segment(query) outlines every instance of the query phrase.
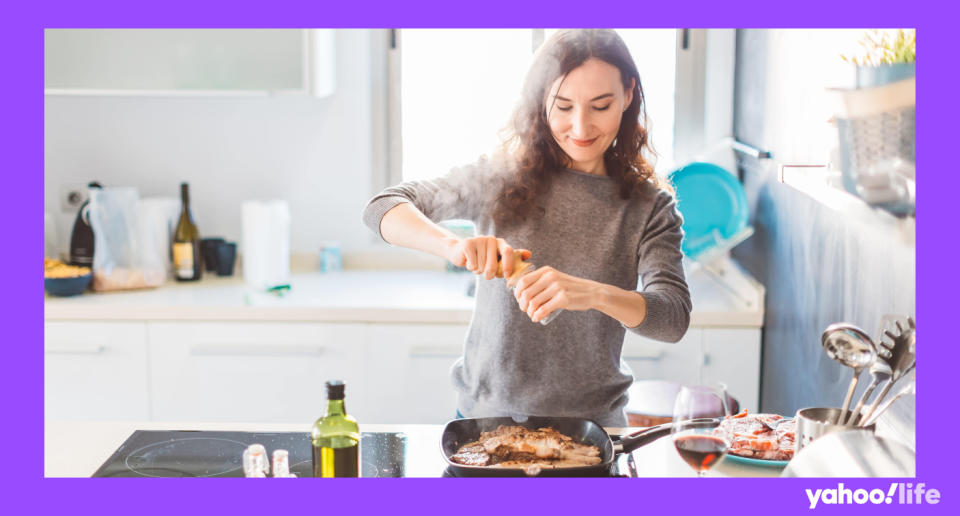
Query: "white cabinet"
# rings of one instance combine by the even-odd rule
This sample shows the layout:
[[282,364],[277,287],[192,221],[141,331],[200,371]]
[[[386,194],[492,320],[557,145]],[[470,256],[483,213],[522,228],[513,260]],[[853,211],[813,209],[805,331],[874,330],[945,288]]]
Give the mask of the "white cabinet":
[[[85,322],[66,321],[45,323],[45,416],[52,420],[68,419],[251,422],[303,422],[306,427],[325,410],[325,380],[337,378],[347,382],[347,410],[364,423],[442,424],[455,417],[456,395],[449,376],[452,365],[462,354],[468,324],[407,324],[181,321],[157,322]],[[637,379],[664,379],[683,383],[724,382],[743,407],[755,412],[759,406],[760,328],[692,327],[679,343],[660,343],[627,332],[622,354]]]
[[335,92],[336,32],[332,29],[50,29],[45,32],[45,89],[47,94],[72,95],[303,95],[327,96]]
[[367,384],[372,416],[362,421],[374,423],[442,424],[454,418],[456,409],[456,393],[450,379],[450,370],[456,359],[461,356],[468,326],[464,324],[371,324],[365,367],[367,371]]
[[164,421],[302,422],[308,427],[325,409],[325,380],[337,378],[346,382],[347,409],[362,421],[371,415],[364,405],[366,382],[363,364],[363,350],[367,328],[361,324],[214,322],[150,322],[148,326],[151,380],[154,419]]
[[44,418],[62,420],[150,420],[146,332],[146,324],[131,322],[46,322],[44,329]]
[[761,334],[759,328],[704,328],[702,380],[705,383],[721,382],[727,385],[728,393],[739,401],[741,410],[746,409],[756,413],[759,409],[760,363],[760,344]]
[[699,382],[700,374],[702,329],[690,328],[681,340],[675,343],[660,342],[645,338],[628,331],[625,337],[621,357],[631,368],[636,380],[653,379],[668,380],[686,384],[695,384]]
[[728,392],[740,402],[740,408],[756,412],[759,407],[760,344],[761,334],[759,328],[728,328],[707,327],[703,328],[690,328],[685,336],[677,343],[666,343],[649,340],[628,332],[625,339],[622,357],[632,369],[636,380],[657,379],[667,380],[685,384],[707,384],[721,382],[727,385]]

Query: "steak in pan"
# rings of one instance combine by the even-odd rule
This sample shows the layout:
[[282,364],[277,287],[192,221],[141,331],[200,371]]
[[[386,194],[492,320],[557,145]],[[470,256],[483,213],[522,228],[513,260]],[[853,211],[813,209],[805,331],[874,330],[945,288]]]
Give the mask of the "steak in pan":
[[547,468],[592,466],[602,462],[599,447],[580,444],[568,436],[549,427],[533,430],[518,426],[501,425],[495,430],[481,433],[479,439],[463,445],[450,457],[451,461],[464,465],[518,468],[528,469],[532,466]]

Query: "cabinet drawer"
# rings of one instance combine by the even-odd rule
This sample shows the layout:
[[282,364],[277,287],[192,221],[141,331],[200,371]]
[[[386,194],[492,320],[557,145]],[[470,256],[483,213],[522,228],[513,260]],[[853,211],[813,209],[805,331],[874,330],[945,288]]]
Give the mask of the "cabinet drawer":
[[46,322],[44,328],[44,411],[46,420],[149,420],[150,406],[148,390],[146,330],[146,323]]
[[668,343],[651,340],[629,332],[625,336],[621,357],[631,368],[636,380],[653,379],[669,380],[685,384],[697,384],[700,380],[702,358],[701,351],[702,329],[692,327],[678,343]]
[[463,324],[409,325],[398,324],[394,325],[379,324],[372,325],[366,363],[373,413],[368,422],[377,423],[442,424],[454,418],[456,409],[456,393],[450,379],[450,370],[455,361],[461,356],[468,326]]
[[307,427],[325,411],[325,380],[341,379],[346,383],[347,409],[363,421],[364,383],[362,359],[366,328],[360,324],[267,323],[148,323],[148,333],[154,413],[156,420],[181,421],[301,422]]

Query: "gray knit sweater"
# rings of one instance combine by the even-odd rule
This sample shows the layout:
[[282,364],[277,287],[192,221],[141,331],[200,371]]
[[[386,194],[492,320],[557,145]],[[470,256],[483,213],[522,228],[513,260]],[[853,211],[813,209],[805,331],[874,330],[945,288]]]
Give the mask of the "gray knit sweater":
[[426,181],[407,182],[385,190],[370,200],[363,213],[363,221],[378,235],[382,215],[401,202],[410,202],[433,221],[465,219],[475,222],[479,234],[503,237],[512,247],[532,250],[531,261],[538,266],[551,266],[562,272],[630,290],[638,290],[638,277],[646,303],[646,319],[631,329],[599,311],[564,311],[547,326],[531,322],[500,278],[478,281],[475,310],[466,338],[463,357],[455,363],[450,374],[458,394],[458,410],[467,417],[540,415],[584,417],[606,426],[625,426],[626,391],[633,381],[631,370],[620,358],[625,329],[654,340],[677,342],[688,330],[691,302],[681,262],[682,219],[670,194],[651,185],[627,201],[620,198],[615,179],[565,169],[554,172],[549,190],[537,201],[544,211],[534,210],[528,220],[507,229],[497,228],[491,217],[493,200],[510,169],[507,160],[483,158],[474,164],[454,169],[444,177]]

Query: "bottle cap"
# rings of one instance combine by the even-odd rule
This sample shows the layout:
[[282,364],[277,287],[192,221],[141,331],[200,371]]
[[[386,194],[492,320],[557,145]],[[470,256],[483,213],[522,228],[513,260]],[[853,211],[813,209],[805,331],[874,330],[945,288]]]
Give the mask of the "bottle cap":
[[344,385],[343,381],[339,380],[330,380],[326,382],[327,396],[327,400],[340,400],[344,399]]

